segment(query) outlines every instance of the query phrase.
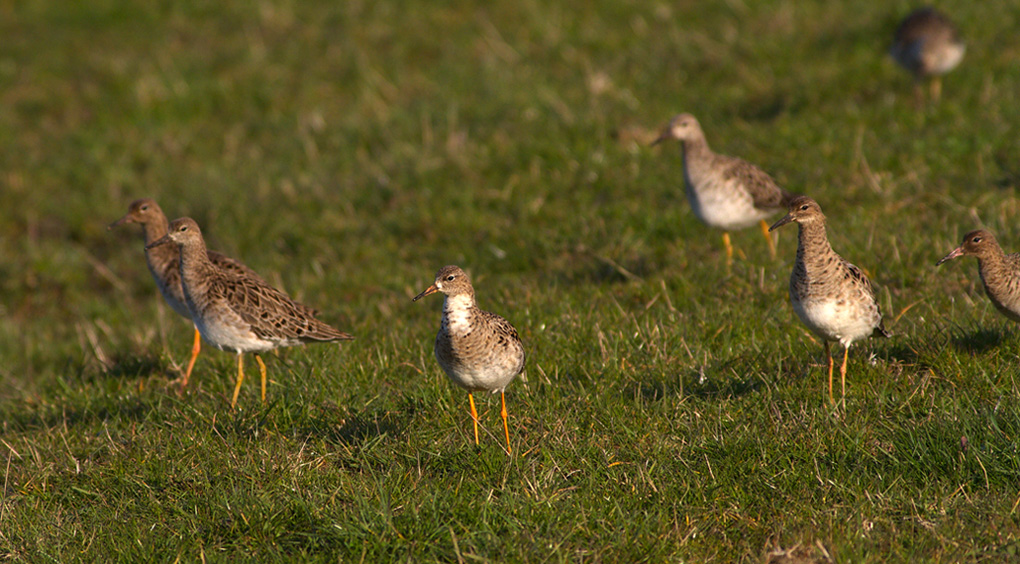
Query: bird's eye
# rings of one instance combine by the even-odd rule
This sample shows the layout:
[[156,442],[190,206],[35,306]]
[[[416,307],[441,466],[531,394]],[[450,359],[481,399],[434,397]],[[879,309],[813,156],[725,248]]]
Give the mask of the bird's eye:
[[455,278],[455,276],[453,275],[448,275],[446,279],[448,281],[453,281]]
[[974,243],[980,243],[982,239],[980,236],[977,236],[972,239],[973,244]]
[[803,211],[805,211],[809,209],[809,207],[807,204],[803,204],[800,209]]
[[185,224],[183,227],[182,225],[179,229],[180,232],[184,232],[188,230],[188,228]]
[[148,209],[148,205],[144,205],[140,207],[140,210],[145,211]]

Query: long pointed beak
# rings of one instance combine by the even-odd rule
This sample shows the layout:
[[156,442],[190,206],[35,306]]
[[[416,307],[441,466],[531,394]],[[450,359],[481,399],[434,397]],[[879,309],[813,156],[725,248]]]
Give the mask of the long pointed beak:
[[129,215],[125,215],[125,216],[114,222],[108,225],[107,230],[111,230],[117,227],[126,223],[131,223],[135,221]]
[[788,214],[782,218],[769,227],[768,231],[770,232],[784,225],[793,221],[792,215]]
[[155,247],[172,242],[172,240],[168,234],[150,243],[145,246],[145,250],[149,250]]
[[939,266],[945,262],[960,257],[965,253],[962,246],[955,249],[948,254],[937,262],[934,266]]
[[671,138],[670,130],[667,128],[650,144],[650,147],[654,147],[667,140]]
[[425,290],[413,298],[412,301],[415,302],[424,297],[430,295],[439,291],[438,287],[434,283]]

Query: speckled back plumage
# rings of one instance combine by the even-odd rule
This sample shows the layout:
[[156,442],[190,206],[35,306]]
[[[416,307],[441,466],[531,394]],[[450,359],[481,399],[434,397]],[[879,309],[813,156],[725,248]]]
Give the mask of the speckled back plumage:
[[658,142],[670,138],[679,140],[682,144],[686,195],[695,215],[709,226],[727,230],[745,228],[785,208],[787,203],[792,196],[782,188],[762,169],[739,158],[715,153],[710,149],[700,125],[695,117],[689,114],[680,114],[672,119],[659,138]]
[[773,212],[786,208],[792,195],[779,187],[772,177],[760,168],[739,158],[716,155],[724,164],[723,178],[728,181],[733,180],[739,182],[751,196],[755,207]]
[[890,48],[890,55],[903,67],[919,77],[946,73],[959,63],[965,51],[965,47],[958,30],[948,17],[933,8],[928,7],[916,10],[904,18],[896,31],[893,44]]
[[191,285],[190,294],[196,297],[193,301],[205,310],[216,307],[230,307],[257,337],[276,343],[280,346],[290,346],[309,342],[347,339],[351,337],[317,319],[309,313],[313,310],[293,300],[282,292],[270,286],[260,279],[226,272],[220,269],[217,276],[205,276],[202,281]]
[[170,224],[168,237],[180,247],[182,285],[186,301],[193,320],[205,339],[218,348],[239,352],[262,351],[284,346],[292,346],[309,342],[345,340],[353,337],[316,319],[310,309],[296,302],[258,277],[224,270],[214,264],[209,258],[197,224],[189,218],[181,218]]
[[[180,270],[180,254],[176,247],[164,245],[146,251],[147,264],[163,296],[172,309],[182,316],[190,318],[181,283]],[[256,273],[242,263],[215,251],[206,251],[210,262],[226,274],[235,277],[247,277],[261,279]]]
[[[167,304],[178,314],[189,319],[191,315],[186,303],[180,277],[180,252],[176,245],[160,245],[145,250],[147,266]],[[129,205],[128,213],[118,221],[111,224],[110,228],[126,223],[137,223],[142,226],[146,246],[168,234],[169,221],[157,202],[151,199],[145,198],[136,200]],[[269,285],[259,275],[241,262],[215,251],[207,250],[208,260],[226,275],[244,277],[257,280],[262,284]],[[310,313],[314,315],[316,310],[305,308]]]
[[819,336],[830,341],[837,341],[846,346],[855,341],[872,336],[889,336],[882,324],[882,316],[871,282],[859,268],[845,260],[833,250],[827,239],[824,214],[811,198],[801,197],[791,201],[791,211],[800,206],[811,206],[803,211],[812,215],[808,221],[795,219],[799,226],[799,238],[796,262],[791,273],[789,291],[792,305],[803,323]]

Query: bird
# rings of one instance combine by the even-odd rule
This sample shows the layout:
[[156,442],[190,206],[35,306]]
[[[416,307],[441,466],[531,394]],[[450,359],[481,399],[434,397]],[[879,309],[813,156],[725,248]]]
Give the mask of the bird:
[[[187,306],[182,288],[179,267],[180,252],[173,244],[145,249],[145,255],[147,264],[160,292],[173,311],[190,320],[191,314]],[[146,246],[167,234],[169,222],[162,209],[154,199],[143,198],[132,201],[125,216],[107,226],[108,231],[130,222],[141,225]],[[214,251],[207,251],[208,260],[218,268],[236,275],[241,275],[258,278],[257,274],[241,262]],[[201,347],[200,334],[196,325],[190,358],[183,376],[179,381],[182,388],[187,386]]]
[[1020,323],[1020,253],[1005,254],[993,234],[985,230],[975,230],[964,235],[961,245],[939,260],[936,267],[950,260],[964,256],[975,256],[978,261],[979,272],[986,294],[998,311],[1012,321]]
[[167,245],[177,246],[180,254],[179,270],[184,299],[193,322],[205,341],[221,350],[233,352],[237,355],[238,374],[231,402],[231,409],[235,408],[244,376],[243,353],[254,352],[261,376],[261,399],[265,402],[266,384],[266,368],[258,353],[280,348],[314,342],[330,342],[354,339],[351,335],[318,320],[311,309],[298,303],[256,275],[224,269],[210,259],[201,231],[195,220],[184,216],[169,223],[167,235],[145,245],[147,251]]
[[795,264],[790,276],[789,293],[793,308],[803,323],[823,340],[828,364],[829,398],[833,404],[833,361],[829,342],[838,342],[845,348],[840,371],[842,402],[845,408],[845,382],[849,349],[854,342],[871,336],[890,337],[882,322],[882,316],[872,284],[862,270],[844,259],[833,250],[826,236],[826,219],[818,203],[807,196],[798,196],[789,203],[789,213],[772,225],[770,231],[795,221],[799,227],[798,246]]
[[505,319],[493,313],[479,309],[476,303],[475,292],[467,274],[459,266],[449,265],[439,269],[433,284],[412,299],[416,301],[437,292],[445,294],[442,316],[434,347],[437,362],[452,381],[468,392],[476,447],[479,443],[478,419],[473,392],[500,393],[502,418],[508,455],[511,451],[505,396],[505,389],[513,379],[523,372],[525,365],[525,351],[516,329]]
[[966,48],[957,28],[945,14],[931,7],[914,10],[901,21],[896,31],[889,53],[895,61],[914,76],[916,101],[920,104],[924,96],[921,84],[925,79],[931,78],[930,89],[932,101],[938,101],[941,95],[941,77],[957,66],[963,58]]
[[653,146],[670,139],[681,141],[687,200],[698,219],[708,226],[723,230],[723,240],[728,264],[732,262],[733,250],[728,231],[749,227],[758,222],[767,241],[771,258],[777,257],[775,245],[768,231],[768,224],[765,219],[785,209],[792,195],[777,184],[770,175],[757,166],[738,158],[715,153],[710,149],[698,120],[688,112],[674,116],[654,142]]

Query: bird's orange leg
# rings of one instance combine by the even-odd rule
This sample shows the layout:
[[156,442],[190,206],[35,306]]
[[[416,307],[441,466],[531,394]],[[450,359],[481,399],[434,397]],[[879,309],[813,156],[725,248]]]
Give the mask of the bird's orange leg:
[[829,341],[825,340],[824,342],[826,357],[827,355],[828,373],[829,393],[830,403],[834,403],[832,391],[833,377],[833,370],[834,364],[833,359],[831,353]]
[[503,422],[506,440],[507,442],[507,450],[508,454],[512,452],[510,444],[509,432],[508,427],[508,413],[506,409],[505,398],[504,392],[501,390],[501,415]]
[[729,233],[725,230],[722,235],[723,242],[725,250],[727,265],[732,264],[734,252]]
[[180,383],[182,388],[186,387],[188,383],[194,366],[201,348],[201,340],[200,333],[196,327],[194,334],[193,346],[191,352],[191,356],[183,378]]
[[236,406],[237,399],[239,394],[244,377],[243,366],[243,355],[240,353],[238,353],[238,375],[236,383],[231,402],[231,409],[233,410]]
[[769,231],[769,225],[763,218],[760,222],[760,227],[763,235],[767,241],[771,258],[774,259],[776,258],[777,254],[775,243]]
[[845,349],[844,356],[840,371],[841,378],[842,400],[842,406],[845,410],[845,379],[847,367],[847,363],[849,347],[848,345]]
[[478,421],[478,417],[475,405],[473,398],[473,394],[469,392],[469,399],[472,419],[473,421],[475,443],[477,447],[479,444]]
[[254,354],[260,369],[261,383],[261,402],[265,404],[266,392],[266,385],[267,377],[266,368],[262,360],[258,354]]

